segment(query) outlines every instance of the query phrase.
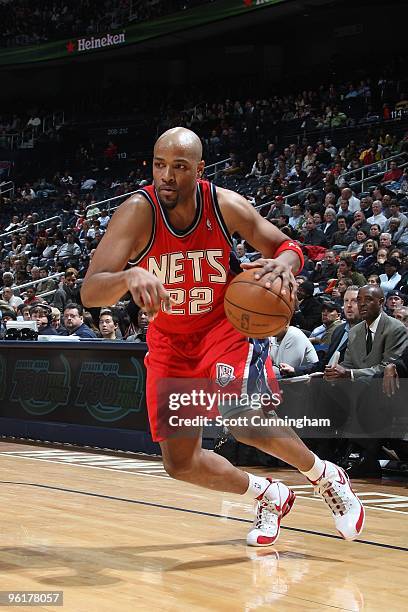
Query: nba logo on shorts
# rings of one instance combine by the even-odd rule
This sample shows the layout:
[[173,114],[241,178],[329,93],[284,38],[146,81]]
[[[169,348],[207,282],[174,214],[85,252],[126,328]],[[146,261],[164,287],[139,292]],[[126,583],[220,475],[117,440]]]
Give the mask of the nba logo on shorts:
[[220,363],[216,363],[216,382],[219,386],[224,387],[228,385],[232,381],[235,379],[234,372],[234,368],[226,364]]

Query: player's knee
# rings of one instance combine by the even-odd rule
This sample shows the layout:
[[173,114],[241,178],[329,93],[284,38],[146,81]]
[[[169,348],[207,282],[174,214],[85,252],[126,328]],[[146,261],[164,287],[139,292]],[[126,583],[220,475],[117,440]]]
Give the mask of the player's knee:
[[168,475],[172,478],[179,480],[185,480],[191,475],[194,470],[194,465],[192,459],[189,458],[180,460],[168,458],[163,460],[163,464],[166,471]]

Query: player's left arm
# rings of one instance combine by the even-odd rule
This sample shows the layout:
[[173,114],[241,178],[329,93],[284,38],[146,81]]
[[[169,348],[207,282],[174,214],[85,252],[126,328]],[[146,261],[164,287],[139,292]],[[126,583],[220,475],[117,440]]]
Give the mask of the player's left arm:
[[228,190],[217,188],[217,195],[222,215],[230,233],[238,232],[246,241],[262,253],[263,257],[254,262],[241,264],[244,269],[259,268],[256,277],[260,278],[268,273],[268,281],[265,286],[270,286],[276,278],[280,276],[283,282],[282,288],[294,292],[296,284],[294,278],[294,273],[298,273],[303,265],[303,259],[300,247],[295,242],[291,240],[276,227],[258,214],[249,202],[240,195]]

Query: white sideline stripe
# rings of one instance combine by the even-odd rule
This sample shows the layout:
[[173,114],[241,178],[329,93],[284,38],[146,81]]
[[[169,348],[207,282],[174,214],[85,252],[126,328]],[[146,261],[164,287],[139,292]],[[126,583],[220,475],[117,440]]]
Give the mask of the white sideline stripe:
[[408,507],[408,502],[404,502],[406,503],[397,503],[387,504],[387,509],[390,508],[404,507]]
[[[75,467],[82,467],[99,470],[112,471],[120,471],[127,474],[135,476],[144,476],[156,478],[169,479],[169,477],[164,471],[164,475],[152,473],[153,471],[148,471],[128,472],[124,469],[124,465],[115,467],[103,467],[96,465],[61,461],[54,456],[54,460],[38,456],[39,455],[29,456],[24,450],[20,454],[16,454],[17,451],[5,451],[0,453],[0,456],[12,457],[30,460],[37,460],[53,464],[58,463],[62,465],[67,465]],[[383,494],[376,492],[367,492],[358,495],[367,495],[380,496],[389,495],[386,500],[387,507],[374,505],[382,501],[380,500],[361,500],[367,509],[380,510],[380,511],[398,513],[407,516],[408,512],[392,509],[395,507],[408,507],[408,498],[400,496],[392,496],[392,494]],[[304,495],[298,492],[298,498],[308,500],[321,501],[318,497],[312,496],[307,493]],[[397,497],[407,500],[407,503],[393,504]],[[292,488],[301,488],[301,485],[289,486]],[[160,467],[158,465],[154,471],[159,471]],[[366,505],[367,502],[373,504],[373,505]],[[307,487],[310,485],[304,485]]]
[[[53,464],[67,465],[67,463],[56,460],[52,461],[45,458],[24,456],[18,455],[10,455],[9,453],[8,457],[12,456],[15,458],[19,458],[29,460],[36,460]],[[118,471],[117,468],[113,468],[103,467],[86,464],[82,464],[70,463],[69,466],[76,467],[88,468],[96,470],[114,471]],[[135,476],[145,476],[158,478],[169,479],[169,475],[161,475],[139,471],[140,472],[130,472],[122,471],[125,473]],[[1,452],[0,455],[4,455]]]

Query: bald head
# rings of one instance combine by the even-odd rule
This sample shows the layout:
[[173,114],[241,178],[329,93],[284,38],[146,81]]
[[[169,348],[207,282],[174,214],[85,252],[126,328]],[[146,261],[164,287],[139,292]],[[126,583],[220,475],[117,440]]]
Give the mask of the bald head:
[[366,321],[369,326],[380,314],[382,310],[384,302],[384,293],[380,286],[371,284],[359,288],[357,300],[359,312],[362,319]]
[[202,145],[199,137],[192,131],[183,127],[176,127],[168,130],[161,135],[156,141],[154,149],[154,155],[156,155],[156,151],[163,148],[183,151],[186,158],[197,163],[199,163],[202,159]]
[[196,203],[196,197],[197,180],[201,177],[204,170],[204,162],[202,158],[202,146],[199,137],[191,130],[181,127],[176,127],[167,131],[155,142],[153,164],[153,178],[160,202],[169,211],[173,210],[179,204],[190,211],[186,218],[194,214]]

